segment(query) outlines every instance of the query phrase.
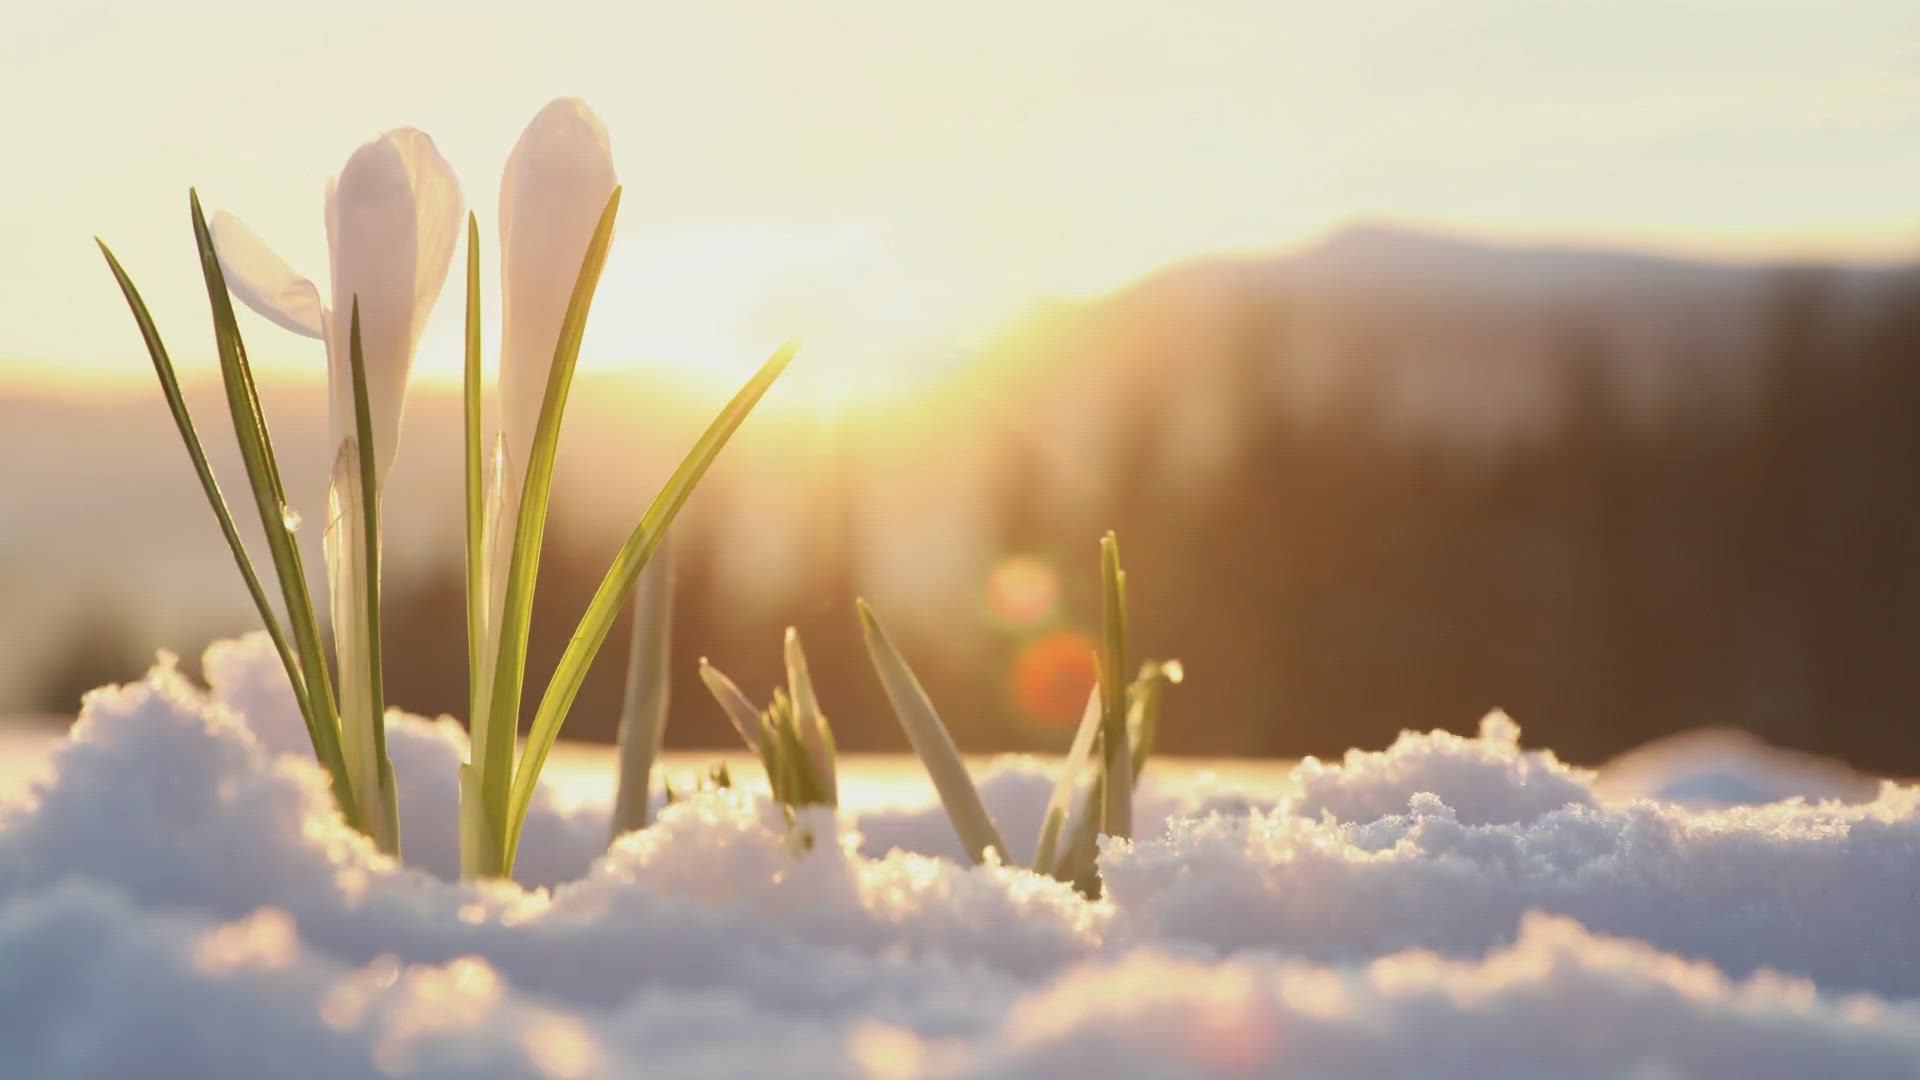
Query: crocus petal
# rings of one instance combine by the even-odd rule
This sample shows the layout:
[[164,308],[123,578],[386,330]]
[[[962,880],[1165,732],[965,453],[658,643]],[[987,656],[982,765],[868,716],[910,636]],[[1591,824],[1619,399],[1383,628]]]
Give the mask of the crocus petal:
[[249,227],[232,214],[221,210],[214,215],[210,226],[215,248],[230,292],[252,310],[285,329],[313,338],[324,338],[324,313],[317,290],[311,279],[300,276]]
[[528,459],[559,332],[584,256],[600,217],[617,183],[606,128],[584,101],[569,98],[552,101],[535,116],[511,152],[503,176],[500,203],[500,243],[502,255],[503,342],[500,384],[510,461],[523,470]]
[[357,149],[328,190],[327,223],[332,259],[332,315],[328,329],[333,430],[337,443],[354,433],[354,410],[349,356],[351,319],[357,297],[376,459],[381,476],[389,469],[398,439],[407,381],[423,328],[446,277],[464,203],[453,173],[427,136],[410,128],[389,132]]
[[418,339],[447,278],[456,243],[463,230],[464,199],[456,176],[429,136],[415,129],[406,128],[389,131],[386,136],[399,150],[406,165],[414,195],[417,227],[414,336]]

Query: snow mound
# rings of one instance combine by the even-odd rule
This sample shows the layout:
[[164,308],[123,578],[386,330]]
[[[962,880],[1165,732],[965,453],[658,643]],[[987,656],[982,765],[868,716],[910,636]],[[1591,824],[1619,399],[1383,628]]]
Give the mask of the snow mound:
[[[427,720],[390,709],[388,716],[388,748],[399,798],[404,853],[409,863],[447,880],[458,878],[458,768],[467,755],[467,736],[458,722],[449,717]],[[290,686],[265,634],[257,633],[210,646],[202,658],[211,702],[244,727],[266,754],[310,760],[312,750]],[[569,806],[544,787],[538,791],[527,824],[516,878],[529,886],[550,886],[579,877],[607,845],[609,822],[605,806]]]
[[1348,751],[1340,765],[1326,765],[1309,756],[1292,773],[1291,812],[1310,817],[1329,815],[1338,820],[1364,822],[1404,811],[1413,795],[1432,794],[1450,808],[1458,819],[1468,825],[1522,823],[1569,805],[1593,805],[1592,774],[1560,763],[1550,752],[1520,750],[1520,727],[1500,711],[1481,720],[1478,738],[1470,739],[1440,731],[1423,734],[1406,731],[1386,752]]
[[1674,960],[1643,945],[1594,936],[1570,921],[1534,915],[1522,924],[1517,941],[1480,961],[1459,962],[1420,952],[1399,953],[1359,967],[1331,968],[1259,956],[1212,964],[1137,953],[1114,965],[1087,965],[1015,1004],[998,1036],[954,1074],[1013,1076],[1292,1076],[1379,1080],[1411,1077],[1534,1080],[1543,1077],[1716,1077],[1797,1080],[1815,1076],[1910,1077],[1920,1074],[1920,1010],[1864,998],[1823,998],[1810,984],[1768,975],[1735,984],[1711,967]]
[[811,1009],[765,1010],[734,991],[639,992],[615,1011],[571,1014],[516,989],[482,959],[407,964],[386,956],[354,967],[311,952],[286,914],[269,909],[216,926],[144,910],[84,886],[70,885],[0,910],[0,993],[10,1005],[0,1015],[11,1075],[72,1078],[491,1077],[555,1080],[605,1076],[731,1077],[804,1076],[968,1078],[1338,1076],[1354,1080],[1696,1077],[1783,1080],[1839,1075],[1858,1080],[1920,1076],[1920,1009],[1866,998],[1824,996],[1807,983],[1765,975],[1736,984],[1708,966],[1681,962],[1640,944],[1598,937],[1563,919],[1529,917],[1514,945],[1473,963],[1411,951],[1345,969],[1257,955],[1212,964],[1148,951],[1078,965],[1040,988],[949,978],[944,994],[968,999],[956,1009],[927,987],[917,999],[851,1008],[828,998]]
[[269,908],[230,923],[208,924],[139,908],[94,887],[71,883],[44,894],[16,899],[0,910],[0,1001],[0,1036],[7,1040],[6,1075],[37,1078],[364,1077],[586,1077],[606,1065],[595,1036],[580,1019],[541,1007],[510,991],[484,962],[464,959],[445,965],[401,964],[387,957],[356,970],[311,954],[287,915]]
[[[938,810],[787,817],[745,790],[695,796],[606,850],[604,808],[574,808],[544,792],[528,825],[522,884],[454,882],[454,767],[467,751],[457,723],[394,716],[390,723],[409,867],[382,856],[334,814],[269,648],[257,637],[211,650],[203,692],[164,661],[140,683],[94,692],[41,785],[0,809],[0,1073],[38,1077],[677,1076],[1022,1077],[1063,1076],[1623,1077],[1920,1076],[1920,945],[1920,790],[1886,783],[1870,801],[1717,809],[1600,798],[1594,775],[1522,747],[1512,721],[1489,717],[1477,738],[1408,733],[1386,750],[1300,765],[1277,800],[1206,787],[1143,792],[1140,839],[1102,851],[1107,897],[1097,903],[1013,866],[963,867]],[[1021,858],[1050,785],[1039,763],[1009,758],[984,778],[984,794]]]
[[1274,949],[1324,960],[1360,961],[1406,946],[1471,957],[1510,942],[1526,911],[1566,915],[1599,932],[1629,936],[1741,975],[1765,967],[1807,976],[1823,986],[1920,995],[1920,906],[1920,791],[1888,784],[1874,802],[1857,806],[1792,804],[1705,812],[1647,801],[1609,809],[1573,805],[1518,824],[1469,825],[1432,794],[1415,795],[1404,812],[1364,823],[1312,820],[1278,812],[1184,820],[1160,839],[1110,846],[1101,863],[1110,897],[1134,936],[1205,943],[1215,950]]
[[1768,746],[1744,731],[1723,728],[1698,730],[1659,739],[1620,756],[1601,768],[1596,788],[1609,802],[1643,798],[1707,807],[1767,804],[1789,800],[1862,802],[1874,799],[1879,783],[1839,762]]

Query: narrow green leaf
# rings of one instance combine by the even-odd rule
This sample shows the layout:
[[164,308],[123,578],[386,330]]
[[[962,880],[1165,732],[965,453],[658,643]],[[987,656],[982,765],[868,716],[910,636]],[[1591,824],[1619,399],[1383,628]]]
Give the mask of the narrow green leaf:
[[498,875],[498,854],[502,849],[499,837],[491,831],[492,822],[478,811],[483,807],[477,770],[472,762],[462,762],[458,770],[460,808],[459,815],[459,847],[462,877],[471,879]]
[[1135,773],[1132,758],[1132,739],[1124,732],[1116,741],[1116,750],[1105,758],[1112,766],[1106,774],[1112,778],[1104,789],[1102,806],[1103,822],[1102,833],[1120,839],[1130,839],[1132,831],[1132,798]]
[[507,868],[511,870],[512,856],[540,772],[594,658],[609,632],[630,587],[697,485],[738,427],[790,362],[798,346],[790,344],[777,352],[722,410],[659,493],[614,560],[564,652],[535,716],[524,756],[513,780],[512,806],[506,838]]
[[1099,690],[1097,686],[1090,691],[1083,715],[1058,776],[1045,812],[1031,867],[1039,873],[1052,873],[1058,858],[1058,844],[1082,776],[1091,759],[1103,717]]
[[[504,547],[502,538],[509,525],[506,488],[512,481],[504,433],[496,433],[488,462],[478,550],[480,554],[477,567],[469,566],[469,574],[478,578],[478,600],[470,599],[469,613],[476,611],[481,643],[478,668],[472,674],[473,686],[469,709],[469,761],[479,764],[482,756],[479,748],[489,745],[492,714],[490,706],[494,670],[498,657],[498,614],[504,605],[506,569],[498,555]],[[484,809],[483,800],[470,803],[476,814]]]
[[1164,688],[1180,683],[1184,677],[1184,668],[1178,660],[1145,663],[1130,690],[1129,727],[1132,745],[1131,759],[1133,784],[1137,787],[1147,760],[1155,747]]
[[[215,326],[215,340],[231,416],[258,511],[286,605],[288,618],[321,735],[328,741],[332,755],[339,755],[338,713],[301,556],[289,527],[289,511],[270,437],[223,274],[196,191],[190,193],[190,207],[199,258]],[[350,794],[340,802],[349,822],[365,833],[367,826]]]
[[[487,704],[490,713],[484,744],[478,748],[484,811],[492,822],[504,824],[509,820],[509,795],[535,585],[551,492],[551,485],[562,420],[591,305],[610,245],[621,192],[617,186],[610,196],[586,251],[557,339],[515,519],[515,531],[500,624],[493,632],[498,647]],[[510,874],[518,829],[507,827],[493,830],[505,838],[500,870]]]
[[337,729],[349,782],[357,806],[365,816],[364,828],[384,850],[386,844],[372,827],[382,819],[378,811],[379,790],[378,769],[371,740],[370,701],[366,677],[364,596],[360,587],[366,576],[363,544],[363,487],[357,438],[349,436],[339,445],[330,474],[323,551],[326,567],[327,601],[331,611],[334,659],[339,679],[337,698]]
[[367,808],[369,822],[376,826],[375,838],[381,849],[398,858],[401,850],[394,781],[386,743],[381,591],[381,531],[378,450],[374,443],[357,295],[352,299],[349,357],[354,401],[362,533],[357,539],[363,550],[351,565],[361,574],[361,633],[357,658],[361,666],[358,690],[366,694],[364,719],[376,769],[374,791],[376,805]]
[[777,757],[781,767],[783,790],[786,794],[789,805],[797,807],[815,803],[815,787],[804,749],[799,740],[790,699],[781,699],[776,714],[776,735]]
[[759,754],[761,747],[759,712],[733,681],[702,656],[699,662],[700,677],[714,699],[721,707],[749,749]]
[[772,741],[778,781],[775,787],[776,799],[794,808],[821,805],[831,806],[835,804],[825,781],[799,736],[796,711],[792,699],[781,690],[776,689],[773,703],[769,710],[772,727]]
[[467,232],[465,355],[463,386],[466,580],[467,590],[467,631],[470,691],[469,704],[481,700],[480,684],[484,676],[483,653],[486,647],[488,590],[486,586],[487,554],[484,549],[485,508],[482,451],[483,397],[479,241],[476,216],[470,211]]
[[1097,870],[1098,838],[1102,833],[1101,817],[1105,803],[1106,774],[1097,770],[1076,814],[1052,873],[1056,879],[1068,882],[1089,898],[1098,898],[1101,885]]
[[762,714],[761,725],[764,747],[763,762],[772,798],[783,805],[791,806],[796,797],[792,781],[792,760],[784,751],[785,714],[788,706],[784,690],[776,689],[768,707]]
[[321,727],[299,662],[259,578],[213,472],[182,393],[177,375],[149,310],[124,268],[104,243],[96,240],[135,318],[180,435],[192,461],[197,476],[265,628],[286,671],[316,755],[338,787],[345,791],[344,765],[329,748],[329,733]]
[[489,740],[487,734],[491,712],[488,702],[496,653],[493,644],[494,551],[503,511],[504,437],[496,437],[491,488],[483,476],[483,391],[479,236],[476,216],[470,211],[467,232],[465,347],[463,378],[463,442],[466,581],[466,625],[469,681],[468,708],[469,754],[459,774],[459,842],[462,876],[472,878],[495,874],[501,849],[495,820],[488,816],[478,764]]
[[823,756],[825,764],[819,770],[822,780],[822,795],[827,805],[838,806],[837,767],[837,744],[830,724],[825,714],[817,716],[817,729],[824,751]]
[[788,691],[793,703],[796,733],[814,768],[814,773],[824,779],[828,801],[837,802],[837,784],[823,731],[825,720],[818,703],[797,629],[789,625],[784,638],[784,656],[788,680]]
[[959,838],[975,866],[985,861],[989,848],[1007,857],[1007,848],[999,830],[982,801],[949,732],[907,661],[902,657],[863,598],[856,603],[870,657],[896,715],[913,748],[926,769]]
[[772,708],[760,713],[759,725],[762,766],[768,780],[770,794],[775,801],[783,804],[789,801],[781,788],[782,762],[778,755],[779,742],[778,731]]

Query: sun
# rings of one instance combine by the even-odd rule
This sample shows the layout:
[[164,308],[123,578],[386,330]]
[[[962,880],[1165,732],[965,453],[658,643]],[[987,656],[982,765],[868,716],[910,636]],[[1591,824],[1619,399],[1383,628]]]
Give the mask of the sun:
[[[764,412],[829,419],[921,401],[959,372],[994,334],[1012,321],[1028,297],[1016,284],[968,262],[963,252],[880,222],[840,222],[790,225],[755,222],[643,227],[617,237],[594,301],[580,360],[582,375],[629,373],[673,385],[703,399],[725,399],[786,341],[800,342],[800,356],[763,403]],[[418,373],[428,378],[456,384],[461,376],[464,300],[451,286],[442,297],[421,350]],[[495,267],[483,265],[483,332],[489,357],[497,351],[499,295]]]
[[685,228],[643,237],[610,259],[594,311],[582,363],[603,371],[642,367],[713,392],[730,392],[784,341],[800,341],[802,354],[767,405],[832,414],[908,400],[926,392],[967,361],[983,338],[1011,314],[1011,303],[967,285],[980,279],[934,253],[895,242],[896,235],[873,224],[843,223],[808,227],[716,226]]

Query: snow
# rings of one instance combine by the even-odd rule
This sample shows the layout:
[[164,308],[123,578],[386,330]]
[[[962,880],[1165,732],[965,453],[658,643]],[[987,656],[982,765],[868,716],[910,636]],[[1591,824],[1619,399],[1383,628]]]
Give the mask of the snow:
[[1645,798],[1704,806],[1762,805],[1799,797],[1809,801],[1834,800],[1860,803],[1874,798],[1878,782],[1841,764],[1810,755],[1771,747],[1738,729],[1703,729],[1663,738],[1622,755],[1601,769],[1597,791],[1610,800]]
[[[1140,799],[1139,839],[1102,850],[1107,897],[1097,903],[1012,866],[965,867],[938,807],[804,814],[805,843],[750,789],[708,794],[663,809],[655,826],[606,848],[606,807],[543,792],[527,828],[520,884],[456,882],[453,769],[466,750],[457,724],[393,715],[389,726],[410,867],[383,858],[333,814],[270,648],[258,637],[210,649],[204,691],[163,663],[139,683],[94,692],[37,786],[0,810],[0,1075],[31,1077],[703,1076],[1920,1077],[1920,789],[1886,782],[1851,801],[1761,797],[1833,793],[1770,755],[1732,756],[1716,765],[1753,799],[1681,799],[1645,777],[1698,775],[1698,751],[1641,757],[1636,790],[1521,745],[1519,727],[1495,714],[1474,737],[1408,733],[1388,749],[1301,763],[1277,792],[1148,783]],[[1040,761],[1006,758],[980,784],[1018,859],[1030,848],[1050,782]]]

